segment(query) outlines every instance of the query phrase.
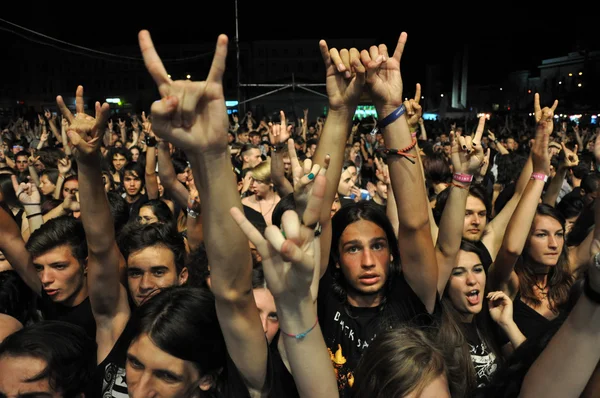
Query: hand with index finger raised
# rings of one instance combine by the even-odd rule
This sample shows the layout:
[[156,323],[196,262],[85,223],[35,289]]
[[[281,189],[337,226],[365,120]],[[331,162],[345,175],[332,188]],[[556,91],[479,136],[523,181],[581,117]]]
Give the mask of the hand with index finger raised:
[[153,129],[157,136],[170,142],[189,153],[193,152],[197,154],[210,153],[222,155],[227,149],[227,133],[229,124],[222,84],[222,80],[225,69],[228,39],[226,35],[220,35],[217,40],[216,49],[208,76],[205,81],[193,81],[189,80],[171,81],[156,51],[148,31],[142,30],[138,35],[140,47],[147,70],[153,78],[163,99],[154,102],[151,109]]

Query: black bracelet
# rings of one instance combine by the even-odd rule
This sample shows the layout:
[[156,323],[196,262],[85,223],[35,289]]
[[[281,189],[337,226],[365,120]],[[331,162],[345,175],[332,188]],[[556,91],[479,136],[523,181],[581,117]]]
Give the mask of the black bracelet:
[[43,214],[40,212],[37,213],[31,214],[32,215],[27,215],[26,218],[29,219],[39,215],[40,216]]
[[275,144],[272,149],[273,149],[273,152],[276,153],[280,151],[284,150],[285,147],[287,147],[287,142],[285,142],[283,143]]
[[586,275],[584,281],[584,286],[583,291],[586,297],[593,302],[597,304],[600,304],[600,293],[596,292],[591,286],[589,280],[589,276]]

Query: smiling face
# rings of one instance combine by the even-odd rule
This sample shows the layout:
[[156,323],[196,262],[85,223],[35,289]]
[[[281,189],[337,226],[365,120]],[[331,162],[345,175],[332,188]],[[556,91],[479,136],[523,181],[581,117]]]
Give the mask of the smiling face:
[[557,264],[564,245],[564,231],[559,221],[549,216],[540,215],[536,215],[530,232],[526,247],[528,257],[534,262],[540,265],[552,267]]
[[[374,296],[381,297],[383,288],[388,276],[391,256],[387,237],[384,230],[373,222],[365,220],[359,220],[347,226],[341,236],[339,243],[339,262],[336,266],[340,268],[348,286],[348,299],[351,305],[362,306],[361,302],[373,299]],[[373,305],[378,305],[378,301],[374,300]]]
[[457,266],[453,269],[448,282],[447,293],[451,301],[453,306],[463,317],[463,321],[470,322],[475,314],[481,312],[484,296],[484,291],[486,283],[486,277],[484,268],[479,257],[476,253],[460,250],[457,259]]

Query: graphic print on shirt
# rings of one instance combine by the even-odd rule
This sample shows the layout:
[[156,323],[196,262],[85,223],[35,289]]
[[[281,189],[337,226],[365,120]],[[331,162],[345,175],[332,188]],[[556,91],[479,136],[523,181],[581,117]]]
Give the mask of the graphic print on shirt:
[[333,319],[338,328],[337,338],[327,341],[328,351],[330,355],[336,376],[339,391],[343,391],[348,387],[352,387],[354,380],[353,371],[360,356],[365,349],[369,347],[369,343],[377,336],[374,334],[367,339],[362,339],[358,337],[358,333],[346,323],[342,317],[342,312],[336,311]]
[[496,357],[494,353],[486,347],[485,341],[484,343],[482,340],[480,344],[474,345],[469,344],[471,359],[474,367],[477,380],[477,387],[481,387],[490,382],[493,374],[497,368]]
[[113,363],[109,363],[105,369],[102,390],[102,398],[129,398],[127,386],[125,369],[119,367]]

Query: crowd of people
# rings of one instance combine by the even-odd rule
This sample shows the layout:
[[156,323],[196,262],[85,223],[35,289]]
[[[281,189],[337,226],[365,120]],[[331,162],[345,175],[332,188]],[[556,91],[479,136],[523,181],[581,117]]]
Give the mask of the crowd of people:
[[[324,40],[319,43],[326,70],[328,114],[289,120],[283,111],[273,119],[227,113],[222,85],[229,39],[219,35],[212,64],[205,81],[172,81],[146,30],[138,34],[142,56],[161,96],[149,110],[119,118],[100,102],[86,114],[83,86],[77,86],[75,113],[57,95],[57,114],[44,109],[35,120],[14,119],[3,129],[0,161],[0,397],[352,397],[357,398],[532,397],[592,397],[600,395],[600,211],[600,129],[555,119],[559,100],[535,97],[532,118],[513,123],[483,116],[462,127],[458,121],[430,123],[422,120],[421,85],[409,96],[403,85],[400,65],[408,34],[402,33],[393,52],[383,44],[365,49],[330,49]],[[364,90],[368,93],[380,117],[359,120],[353,117]]]

